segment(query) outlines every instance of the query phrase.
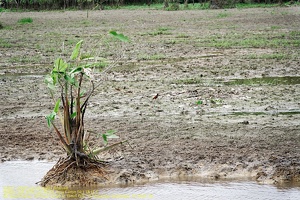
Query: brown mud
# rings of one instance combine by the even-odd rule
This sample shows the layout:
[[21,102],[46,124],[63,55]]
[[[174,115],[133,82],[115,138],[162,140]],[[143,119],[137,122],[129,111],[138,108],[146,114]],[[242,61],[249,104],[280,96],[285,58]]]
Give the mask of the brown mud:
[[[283,8],[215,10],[201,11],[175,11],[140,10],[90,11],[87,16],[87,11],[6,13],[1,13],[0,20],[6,27],[0,31],[0,75],[1,97],[0,122],[0,156],[2,162],[12,160],[58,160],[64,154],[53,132],[48,129],[44,116],[50,113],[53,105],[43,81],[44,74],[48,72],[55,58],[59,56],[67,58],[76,42],[83,38],[85,51],[107,58],[109,63],[115,63],[115,67],[102,78],[100,86],[91,100],[86,120],[86,129],[102,132],[111,129],[117,130],[121,140],[128,139],[131,144],[121,146],[101,156],[111,164],[107,170],[111,183],[120,183],[154,180],[167,177],[192,176],[217,179],[228,178],[251,178],[261,182],[276,183],[287,181],[300,181],[300,91],[299,82],[287,83],[270,82],[235,84],[224,84],[232,79],[249,79],[257,77],[300,77],[300,71],[300,7],[295,7]],[[130,37],[131,42],[122,44],[111,39],[107,34],[111,30],[116,30]],[[33,23],[24,25],[16,23],[22,17],[32,17]],[[92,144],[101,145],[100,138],[94,137]],[[158,98],[152,98],[158,94]]]

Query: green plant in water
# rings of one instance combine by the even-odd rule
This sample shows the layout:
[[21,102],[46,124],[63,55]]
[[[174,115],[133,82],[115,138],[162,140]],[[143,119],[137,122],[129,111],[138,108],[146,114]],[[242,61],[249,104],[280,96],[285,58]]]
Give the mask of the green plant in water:
[[19,22],[17,23],[22,24],[26,24],[34,22],[33,21],[33,19],[31,18],[23,18],[17,21]]
[[[86,130],[84,126],[84,119],[89,99],[92,95],[96,87],[94,81],[92,70],[98,63],[92,62],[95,58],[85,55],[84,57],[80,52],[81,46],[83,42],[81,39],[76,45],[70,58],[69,63],[60,58],[56,59],[54,63],[54,67],[49,75],[46,76],[45,81],[50,91],[51,96],[55,104],[53,111],[46,117],[48,126],[53,127],[64,149],[67,153],[68,159],[76,162],[77,166],[83,166],[92,161],[99,161],[97,155],[102,152],[127,141],[118,142],[108,146],[108,139],[113,138],[118,138],[113,130],[101,135],[103,139],[105,146],[100,148],[92,148],[88,146],[88,142],[89,134],[96,132]],[[111,34],[116,38],[123,41],[128,41],[128,38],[121,34],[117,34],[114,30]],[[61,123],[62,129],[60,130],[56,124],[54,119],[58,116]]]

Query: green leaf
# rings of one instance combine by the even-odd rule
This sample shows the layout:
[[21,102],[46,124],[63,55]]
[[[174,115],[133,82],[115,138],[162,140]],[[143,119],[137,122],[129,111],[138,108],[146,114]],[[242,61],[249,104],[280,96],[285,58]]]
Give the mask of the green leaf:
[[119,34],[115,31],[110,31],[109,33],[115,38],[121,40],[119,41],[128,42],[129,41],[128,37],[123,35],[124,34]]
[[48,74],[49,75],[46,75],[44,82],[47,84],[51,83],[52,84],[53,84],[53,80],[52,76]]
[[115,136],[116,131],[114,130],[109,130],[105,133],[108,139],[109,138],[119,138],[116,134]]
[[110,139],[118,139],[120,137],[114,134],[111,135],[108,136],[107,134],[107,138]]
[[107,135],[106,134],[102,134],[102,138],[103,138],[104,145],[107,145],[108,141],[107,140]]
[[70,76],[66,74],[65,73],[64,79],[71,85],[75,85],[75,78]]
[[59,58],[55,60],[54,64],[54,68],[52,72],[55,73],[65,73],[68,66],[68,63],[67,63],[63,60],[60,58]]
[[78,58],[80,50],[81,45],[83,41],[84,40],[80,40],[76,45],[70,58],[72,59],[70,60],[74,60]]
[[202,105],[203,103],[203,101],[201,100],[199,100],[195,103],[198,105]]
[[103,141],[106,146],[108,142],[108,139],[112,139],[119,138],[116,134],[115,136],[116,131],[114,130],[108,130],[106,133],[102,134]]
[[77,114],[77,112],[73,112],[70,117],[71,117],[71,119],[75,118]]
[[50,129],[51,126],[51,120],[50,116],[46,116],[47,124]]
[[47,116],[46,117],[47,123],[49,128],[50,126],[51,128],[52,121],[54,121],[56,114],[53,110],[52,113]]
[[70,73],[71,74],[75,74],[81,72],[82,72],[83,67],[79,66],[81,67],[74,68]]
[[60,104],[60,100],[59,98],[56,102],[53,112],[56,114],[58,112]]
[[107,130],[106,133],[106,135],[110,135],[116,133],[116,130]]
[[82,96],[86,95],[87,92],[84,88],[80,93],[80,97],[84,97]]
[[81,60],[85,61],[89,60],[93,60],[96,59],[92,56],[81,56]]
[[48,74],[48,76],[47,74],[44,81],[47,85],[47,87],[51,90],[55,90],[54,80],[52,76]]

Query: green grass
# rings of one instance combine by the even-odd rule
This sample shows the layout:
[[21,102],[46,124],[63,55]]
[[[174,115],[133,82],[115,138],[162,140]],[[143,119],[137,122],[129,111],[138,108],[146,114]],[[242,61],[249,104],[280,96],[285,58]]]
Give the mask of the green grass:
[[171,35],[172,33],[168,31],[172,29],[168,27],[160,27],[155,30],[151,32],[144,33],[140,34],[143,36],[144,35],[156,36],[159,35]]
[[300,39],[300,31],[291,31],[289,34],[290,36],[296,38]]
[[41,56],[37,55],[33,56],[14,56],[9,59],[9,62],[14,63],[41,63]]
[[17,21],[19,22],[17,23],[21,24],[25,24],[32,23],[33,22],[32,18],[23,18]]
[[292,47],[300,47],[300,42],[299,38],[300,34],[296,31],[289,33],[280,33],[268,34],[262,33],[249,35],[230,33],[224,35],[220,34],[216,34],[208,37],[199,39],[195,42],[198,46],[205,47],[228,48],[269,48]]
[[258,3],[237,3],[235,7],[239,9],[254,8],[266,8],[277,7],[280,5],[276,4],[272,4]]
[[271,30],[277,30],[281,28],[280,26],[271,26],[271,28],[270,26]]
[[218,18],[225,18],[230,16],[230,13],[224,12],[222,12],[218,14],[217,17]]
[[179,34],[174,38],[184,39],[185,38],[189,38],[189,35],[186,35],[185,33],[181,33]]
[[253,54],[246,56],[250,59],[275,59],[277,60],[288,59],[291,57],[287,54],[281,53],[274,53],[270,54]]
[[10,43],[0,38],[0,47],[3,48],[11,48],[13,45]]

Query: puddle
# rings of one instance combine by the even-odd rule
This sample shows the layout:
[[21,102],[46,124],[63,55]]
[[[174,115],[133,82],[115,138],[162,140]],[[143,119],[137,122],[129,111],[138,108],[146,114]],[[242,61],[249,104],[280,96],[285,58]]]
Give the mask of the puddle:
[[293,85],[300,84],[300,77],[295,77],[288,76],[284,77],[263,77],[259,78],[243,79],[233,79],[227,82],[224,82],[225,85]]
[[150,199],[155,200],[170,199],[174,200],[185,199],[193,200],[194,199],[199,199],[203,200],[208,199],[242,199],[246,200],[269,199],[275,200],[290,199],[298,199],[300,195],[300,185],[285,185],[278,187],[271,185],[262,185],[249,181],[230,181],[206,182],[200,179],[193,178],[182,180],[175,180],[163,181],[141,185],[121,186],[94,188],[96,187],[86,188],[44,188],[34,184],[42,178],[42,177],[55,163],[32,161],[13,161],[0,164],[0,199],[69,199]]

